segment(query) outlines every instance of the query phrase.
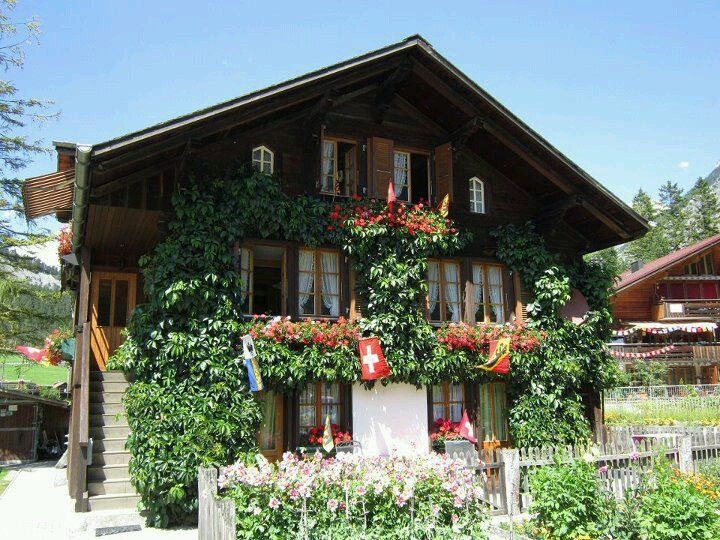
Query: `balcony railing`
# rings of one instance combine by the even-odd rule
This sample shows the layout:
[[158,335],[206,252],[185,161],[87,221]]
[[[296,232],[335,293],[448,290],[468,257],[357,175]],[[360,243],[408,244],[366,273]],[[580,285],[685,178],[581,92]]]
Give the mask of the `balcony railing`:
[[610,403],[625,402],[643,402],[649,400],[655,400],[669,402],[689,397],[711,397],[720,398],[720,385],[714,384],[698,384],[694,385],[671,385],[649,386],[639,386],[619,387],[609,390],[604,393],[604,400],[606,404]]
[[[720,363],[720,343],[694,344],[673,344],[673,349],[664,353],[648,357],[648,360],[658,361],[677,366],[706,365],[715,365]],[[664,348],[668,344],[660,343],[640,343],[636,344],[611,344],[610,348],[614,351],[626,353],[648,353],[652,351]],[[619,362],[631,363],[633,358],[618,358]]]
[[658,311],[658,320],[686,320],[691,319],[695,320],[716,319],[720,319],[720,299],[708,300],[698,300],[684,299],[682,300],[663,300],[656,306]]

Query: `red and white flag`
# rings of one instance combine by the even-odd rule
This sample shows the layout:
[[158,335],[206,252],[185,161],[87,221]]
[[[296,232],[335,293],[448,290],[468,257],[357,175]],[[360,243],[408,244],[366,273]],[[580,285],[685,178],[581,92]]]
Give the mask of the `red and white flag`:
[[394,185],[392,180],[390,180],[388,184],[387,199],[387,205],[390,210],[392,210],[393,206],[397,199],[395,193]]
[[31,347],[25,346],[17,346],[16,350],[28,359],[38,363],[42,362],[46,355],[48,351],[45,349],[39,349]]
[[391,372],[383,353],[377,337],[359,339],[359,350],[361,362],[362,380],[374,380],[389,376]]
[[474,444],[478,442],[475,436],[475,431],[474,427],[469,418],[466,410],[464,410],[462,418],[459,424],[459,435]]

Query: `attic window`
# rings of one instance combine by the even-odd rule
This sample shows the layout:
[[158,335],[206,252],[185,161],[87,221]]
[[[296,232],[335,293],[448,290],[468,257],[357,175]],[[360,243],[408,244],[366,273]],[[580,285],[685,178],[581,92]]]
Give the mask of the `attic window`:
[[698,261],[684,266],[684,275],[713,275],[713,267],[712,254],[708,253],[699,259]]
[[485,214],[484,189],[484,182],[476,177],[472,177],[469,181],[469,189],[470,211],[473,213]]
[[264,146],[259,146],[252,149],[252,164],[255,169],[269,175],[274,174],[274,153],[268,148]]

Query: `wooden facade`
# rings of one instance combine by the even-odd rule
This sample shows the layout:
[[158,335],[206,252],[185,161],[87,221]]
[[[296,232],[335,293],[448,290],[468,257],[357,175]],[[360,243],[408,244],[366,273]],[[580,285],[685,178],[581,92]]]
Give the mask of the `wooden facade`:
[[[83,444],[87,444],[87,418],[80,412],[87,401],[87,370],[82,361],[102,370],[109,354],[119,344],[117,324],[98,324],[101,286],[114,314],[117,275],[129,283],[120,296],[129,310],[142,300],[142,276],[138,271],[138,258],[149,252],[160,239],[171,216],[170,196],[182,183],[188,160],[199,159],[222,165],[240,161],[280,177],[287,195],[307,194],[330,200],[328,185],[339,183],[339,194],[385,198],[390,179],[406,178],[407,184],[399,196],[410,202],[426,200],[435,205],[447,194],[450,199],[450,214],[459,226],[472,232],[474,241],[459,254],[440,261],[449,268],[443,278],[457,280],[457,297],[439,309],[444,320],[478,321],[478,312],[489,322],[523,321],[528,297],[520,288],[520,279],[497,261],[492,230],[501,224],[534,222],[550,248],[570,261],[589,252],[636,238],[647,230],[642,219],[451,64],[418,35],[406,40],[281,84],[90,147],[56,142],[59,171],[76,167],[75,204],[55,210],[59,220],[72,217],[77,271],[66,274],[66,282],[77,291],[76,325],[85,335],[77,341],[79,361],[75,369],[71,468],[83,467]],[[261,239],[244,239],[235,248],[245,256],[252,305],[273,314],[301,317],[306,295],[299,284],[305,247],[295,243]],[[300,389],[294,395],[266,397],[279,411],[260,435],[269,456],[299,443],[298,426],[307,425],[300,400],[309,400],[309,389]],[[337,272],[338,309],[326,316],[358,316],[363,310],[347,260],[339,254]],[[484,286],[488,305],[479,310],[472,302],[474,286]],[[341,387],[342,405],[337,414],[345,423],[350,410],[350,391]],[[492,268],[482,285],[473,282],[474,265]],[[71,489],[81,497],[83,478],[71,482]],[[468,402],[476,403],[475,390],[467,391]]]
[[[717,328],[720,318],[720,234],[641,266],[637,265],[621,276],[612,300],[613,312],[620,329],[638,329],[612,345],[620,353],[642,354],[673,344],[673,349],[652,358],[668,365],[667,384],[718,384],[720,380],[720,333]],[[632,370],[632,362],[629,358],[626,362],[627,369]]]

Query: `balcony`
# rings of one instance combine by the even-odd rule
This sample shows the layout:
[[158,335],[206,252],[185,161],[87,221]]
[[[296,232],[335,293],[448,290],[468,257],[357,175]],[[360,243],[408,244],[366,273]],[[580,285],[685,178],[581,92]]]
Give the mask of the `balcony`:
[[681,300],[663,300],[653,307],[657,310],[655,321],[673,321],[678,320],[687,321],[698,320],[696,321],[715,320],[720,320],[720,299],[706,300],[708,299],[698,300],[685,299]]

